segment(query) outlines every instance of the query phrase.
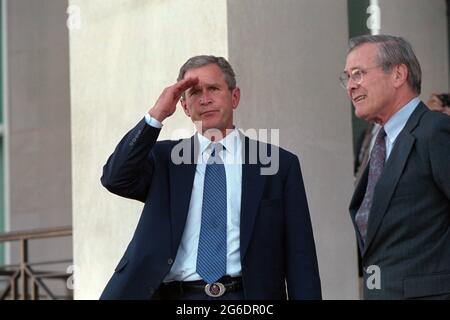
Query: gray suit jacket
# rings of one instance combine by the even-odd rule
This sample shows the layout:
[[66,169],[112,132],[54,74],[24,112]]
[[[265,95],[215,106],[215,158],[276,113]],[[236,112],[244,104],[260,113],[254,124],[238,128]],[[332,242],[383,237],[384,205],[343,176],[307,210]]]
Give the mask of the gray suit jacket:
[[363,199],[367,183],[368,168],[356,188],[350,206],[350,213],[361,251],[364,270],[364,298],[369,299],[406,299],[415,298],[450,299],[450,117],[445,114],[429,111],[422,102],[413,113],[399,135],[383,171],[375,188],[373,205],[369,216],[366,245],[362,245],[361,239],[355,223],[355,215]]

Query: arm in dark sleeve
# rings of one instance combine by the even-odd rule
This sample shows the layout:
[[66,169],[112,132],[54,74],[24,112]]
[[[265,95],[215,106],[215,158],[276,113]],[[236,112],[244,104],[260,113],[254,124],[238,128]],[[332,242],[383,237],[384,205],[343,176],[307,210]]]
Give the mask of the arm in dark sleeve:
[[437,123],[433,127],[434,131],[430,139],[429,145],[431,165],[433,176],[436,183],[450,202],[450,117],[446,115],[442,115]]
[[296,156],[291,164],[287,177],[285,188],[285,200],[284,198],[286,221],[286,242],[287,250],[286,254],[287,264],[287,282],[289,299],[321,299],[321,286],[314,240],[308,205],[299,162]]
[[145,202],[146,196],[151,184],[153,172],[153,159],[151,151],[157,140],[160,130],[147,124],[143,118],[138,124],[125,135],[119,143],[103,168],[103,174],[101,178],[101,182],[104,187],[111,192],[120,196]]

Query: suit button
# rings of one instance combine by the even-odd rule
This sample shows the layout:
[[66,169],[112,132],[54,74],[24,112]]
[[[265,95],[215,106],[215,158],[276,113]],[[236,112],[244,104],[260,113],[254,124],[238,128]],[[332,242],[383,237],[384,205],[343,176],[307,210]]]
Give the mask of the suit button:
[[169,265],[173,264],[173,259],[169,258],[167,262]]

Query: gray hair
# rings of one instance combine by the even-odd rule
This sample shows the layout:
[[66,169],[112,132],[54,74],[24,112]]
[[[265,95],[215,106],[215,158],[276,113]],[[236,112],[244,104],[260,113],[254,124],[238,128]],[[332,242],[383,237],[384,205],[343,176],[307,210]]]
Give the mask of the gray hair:
[[190,69],[197,68],[210,64],[215,64],[220,67],[224,75],[225,80],[229,89],[232,90],[236,87],[236,83],[235,74],[231,66],[227,60],[222,57],[218,57],[210,55],[198,55],[200,56],[195,56],[187,60],[180,69],[177,81],[179,81],[183,79],[186,72]]
[[408,70],[407,82],[417,95],[421,93],[421,78],[422,74],[419,62],[409,42],[404,39],[405,38],[388,35],[364,35],[349,39],[349,47],[348,54],[354,49],[366,43],[375,43],[378,48],[378,62],[382,67],[384,72],[390,72],[395,65],[404,64]]

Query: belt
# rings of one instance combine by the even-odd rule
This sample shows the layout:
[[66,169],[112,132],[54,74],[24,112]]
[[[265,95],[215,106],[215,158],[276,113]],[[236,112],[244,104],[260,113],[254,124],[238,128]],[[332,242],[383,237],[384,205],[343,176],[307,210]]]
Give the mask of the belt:
[[227,292],[233,292],[238,291],[242,289],[242,277],[237,277],[225,276],[216,281],[215,283],[209,284],[202,280],[192,281],[175,281],[167,283],[163,283],[160,288],[161,291],[169,292],[177,294],[181,294],[184,292],[202,292],[206,293],[209,297],[219,297],[223,295]]

